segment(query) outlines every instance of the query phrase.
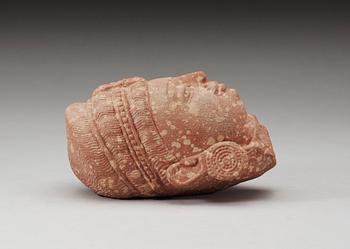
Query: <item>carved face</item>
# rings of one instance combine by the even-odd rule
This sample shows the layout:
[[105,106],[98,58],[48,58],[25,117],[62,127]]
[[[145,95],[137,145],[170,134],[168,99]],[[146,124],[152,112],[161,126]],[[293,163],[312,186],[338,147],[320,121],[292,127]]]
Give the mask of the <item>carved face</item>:
[[213,178],[217,180],[216,184],[221,187],[228,183],[234,184],[245,179],[256,177],[275,165],[275,159],[270,140],[266,128],[261,125],[254,116],[247,113],[236,90],[227,88],[224,84],[214,81],[208,81],[205,73],[198,72],[173,78],[162,78],[148,81],[149,97],[155,123],[163,140],[163,142],[171,152],[179,161],[168,168],[168,180],[180,188],[192,187],[188,183],[200,182],[196,189],[207,189],[213,182]]
[[218,142],[225,141],[234,141],[240,144],[246,144],[249,139],[246,134],[244,126],[247,118],[247,114],[239,97],[236,91],[228,88],[223,84],[213,81],[208,82],[205,74],[200,72],[174,78],[162,78],[149,81],[148,86],[151,106],[156,124],[162,137],[167,146],[178,159],[184,158],[200,152],[212,145]]

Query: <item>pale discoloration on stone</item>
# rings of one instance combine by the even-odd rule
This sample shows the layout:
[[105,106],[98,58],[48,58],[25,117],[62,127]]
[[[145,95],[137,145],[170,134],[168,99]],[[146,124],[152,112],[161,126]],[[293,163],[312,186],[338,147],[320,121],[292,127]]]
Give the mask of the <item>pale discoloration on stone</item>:
[[220,134],[219,136],[218,134],[217,140],[220,142],[224,140],[224,136]]
[[203,151],[197,147],[194,147],[192,151],[193,153],[197,153]]
[[161,136],[166,136],[168,132],[167,130],[162,130],[160,133]]
[[180,147],[181,149],[181,143],[175,141],[171,143],[172,146],[179,149]]
[[209,137],[209,139],[207,141],[207,145],[211,145],[215,144],[216,141],[215,140],[213,137]]
[[66,117],[69,158],[73,171],[82,182],[98,194],[116,198],[142,197],[202,193],[210,192],[228,187],[259,176],[274,166],[276,162],[269,135],[265,127],[260,124],[254,115],[248,114],[236,90],[227,88],[225,84],[215,81],[208,81],[207,76],[204,72],[195,72],[177,77],[160,78],[148,81],[139,77],[135,77],[103,85],[97,88],[88,102],[73,104],[66,109]]
[[186,145],[190,145],[191,143],[192,142],[188,139],[184,139],[183,144]]

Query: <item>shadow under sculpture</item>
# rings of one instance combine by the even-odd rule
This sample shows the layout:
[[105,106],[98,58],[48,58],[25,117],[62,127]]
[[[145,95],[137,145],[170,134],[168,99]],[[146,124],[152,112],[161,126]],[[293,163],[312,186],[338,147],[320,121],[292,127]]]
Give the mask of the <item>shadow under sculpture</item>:
[[256,178],[275,166],[276,160],[267,129],[259,123],[255,116],[247,113],[237,92],[216,81],[209,81],[205,73],[201,71],[174,77],[159,78],[148,81],[139,77],[125,79],[98,87],[87,102],[71,104],[65,111],[69,160],[74,173],[84,184],[99,195],[116,198],[167,196],[207,193],[226,188],[247,180]]

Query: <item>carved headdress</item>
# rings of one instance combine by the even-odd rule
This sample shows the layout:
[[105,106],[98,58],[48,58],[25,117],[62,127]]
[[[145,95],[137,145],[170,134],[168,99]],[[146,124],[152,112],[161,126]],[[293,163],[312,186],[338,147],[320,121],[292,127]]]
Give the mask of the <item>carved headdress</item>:
[[74,173],[84,184],[100,195],[117,198],[142,197],[200,193],[210,192],[228,187],[243,181],[259,176],[275,165],[275,157],[267,130],[260,124],[254,116],[246,113],[236,91],[216,82],[208,81],[205,72],[197,72],[176,77],[162,78],[149,81],[138,77],[126,79],[98,87],[86,103],[76,103],[69,106],[66,111],[66,120],[69,158]]

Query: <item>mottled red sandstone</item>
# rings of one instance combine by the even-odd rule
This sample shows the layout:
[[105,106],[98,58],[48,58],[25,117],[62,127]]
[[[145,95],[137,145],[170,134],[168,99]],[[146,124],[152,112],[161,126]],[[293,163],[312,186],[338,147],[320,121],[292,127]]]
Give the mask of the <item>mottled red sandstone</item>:
[[138,77],[131,78],[103,85],[97,88],[86,103],[76,103],[69,106],[66,111],[66,120],[69,160],[74,173],[83,183],[99,195],[118,198],[165,196],[214,192],[262,175],[276,164],[275,157],[267,129],[259,123],[255,116],[247,113],[237,92],[216,81],[209,81],[205,72],[195,72],[186,75],[148,80]]

